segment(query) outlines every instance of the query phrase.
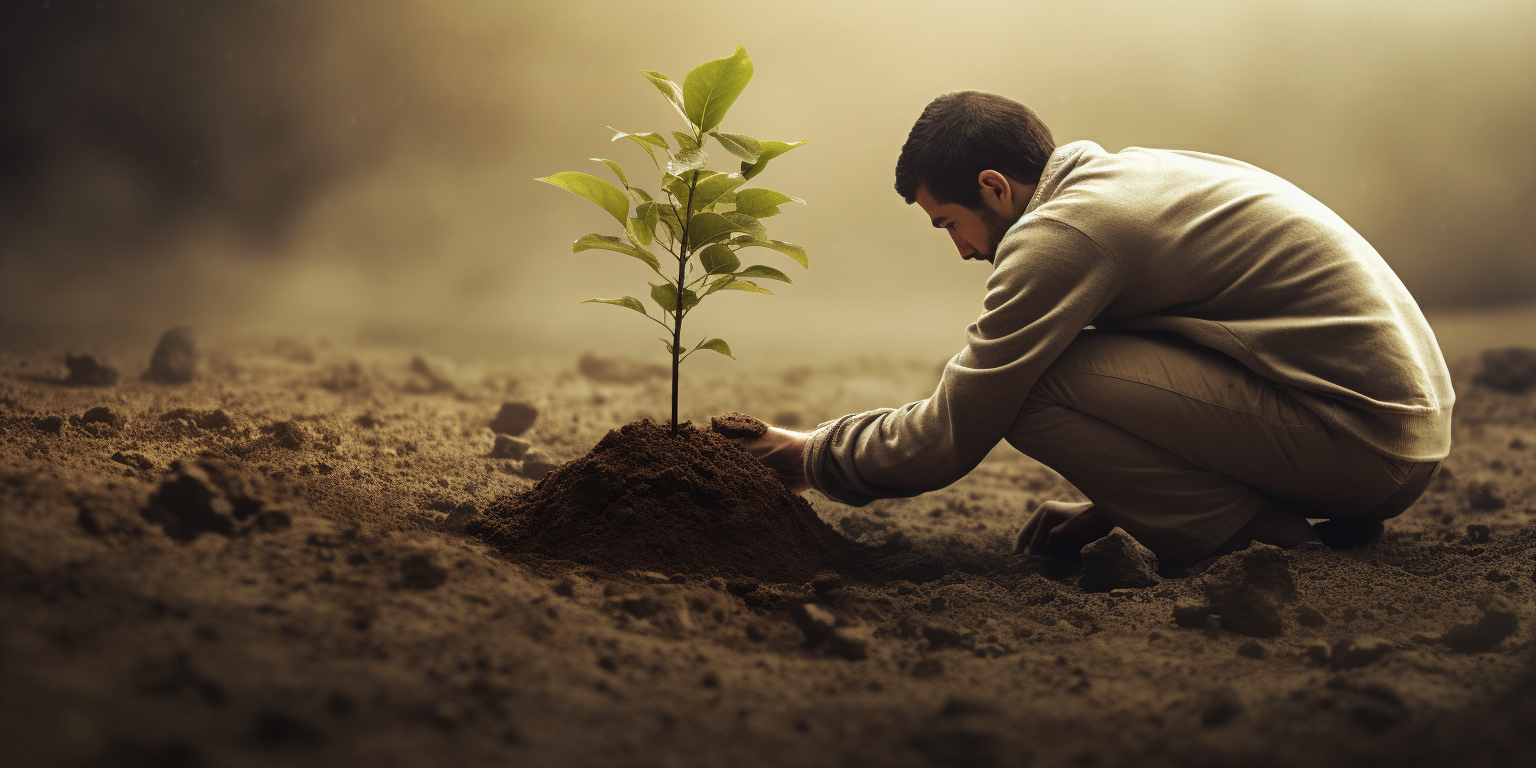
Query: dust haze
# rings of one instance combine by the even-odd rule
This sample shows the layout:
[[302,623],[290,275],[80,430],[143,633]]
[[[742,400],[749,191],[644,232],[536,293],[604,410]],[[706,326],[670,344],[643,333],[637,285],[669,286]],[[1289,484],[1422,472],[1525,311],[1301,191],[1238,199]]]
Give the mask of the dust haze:
[[1089,138],[1112,150],[1133,146],[1190,149],[1236,157],[1283,175],[1337,210],[1377,247],[1427,308],[1448,313],[1536,300],[1536,7],[1520,2],[834,3],[787,2],[735,12],[713,3],[676,2],[641,16],[630,3],[354,2],[35,2],[0,11],[0,341],[91,347],[152,339],[169,324],[190,323],[214,338],[273,332],[320,338],[473,345],[513,357],[597,351],[661,355],[643,322],[577,300],[643,290],[644,267],[611,253],[569,253],[573,238],[606,228],[602,211],[531,179],[562,170],[600,171],[588,157],[613,157],[639,176],[648,163],[635,147],[609,144],[607,125],[629,131],[676,130],[678,118],[637,72],[655,68],[680,79],[690,67],[746,44],[758,72],[723,129],[809,145],[775,163],[761,183],[808,200],[774,221],[774,235],[806,246],[812,269],[777,263],[797,279],[773,296],[729,296],[700,312],[694,329],[728,338],[740,357],[772,364],[870,354],[949,356],[977,311],[986,268],[959,262],[947,240],[892,191],[893,164],[910,123],[935,94],[970,87],[1002,93],[1035,107],[1062,143]]

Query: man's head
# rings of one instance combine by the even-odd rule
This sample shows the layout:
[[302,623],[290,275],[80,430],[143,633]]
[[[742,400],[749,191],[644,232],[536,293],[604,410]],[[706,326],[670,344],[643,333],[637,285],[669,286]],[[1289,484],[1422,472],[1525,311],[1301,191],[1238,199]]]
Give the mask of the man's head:
[[963,257],[991,260],[1002,236],[1023,211],[1055,146],[1050,131],[1029,107],[1004,97],[973,90],[942,95],[929,104],[912,128],[896,165],[896,189],[909,204],[918,202],[936,226],[947,229]]

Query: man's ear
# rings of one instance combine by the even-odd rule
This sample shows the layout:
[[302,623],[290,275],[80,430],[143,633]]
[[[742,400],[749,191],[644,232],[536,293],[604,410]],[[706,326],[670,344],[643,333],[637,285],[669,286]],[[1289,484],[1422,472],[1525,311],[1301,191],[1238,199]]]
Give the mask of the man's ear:
[[978,181],[984,201],[996,201],[1005,208],[1012,207],[1012,188],[1006,176],[997,171],[988,169],[981,171],[978,175]]

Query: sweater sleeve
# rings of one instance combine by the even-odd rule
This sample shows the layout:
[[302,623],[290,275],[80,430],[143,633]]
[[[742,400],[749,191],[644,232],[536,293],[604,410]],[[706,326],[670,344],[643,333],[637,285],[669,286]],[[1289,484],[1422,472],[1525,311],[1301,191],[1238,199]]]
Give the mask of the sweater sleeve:
[[848,415],[813,432],[806,444],[804,466],[807,482],[831,498],[858,507],[878,498],[908,497],[945,487],[969,473],[1010,430],[1034,383],[1067,346],[1124,288],[1125,270],[1095,242],[1074,227],[1031,214],[1013,228],[998,247],[980,318],[966,329],[967,347],[948,362],[935,392],[931,397],[893,409],[887,408]]

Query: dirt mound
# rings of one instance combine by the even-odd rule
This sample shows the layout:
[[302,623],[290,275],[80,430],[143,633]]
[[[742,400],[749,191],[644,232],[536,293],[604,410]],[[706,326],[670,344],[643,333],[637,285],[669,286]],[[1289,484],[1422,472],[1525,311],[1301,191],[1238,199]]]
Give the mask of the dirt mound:
[[771,472],[731,439],[684,424],[676,437],[664,426],[645,419],[609,432],[588,454],[554,471],[527,493],[497,502],[466,529],[508,552],[531,552],[561,559],[670,573],[705,573],[801,583],[853,553],[854,546],[828,528],[805,501],[788,490]]

